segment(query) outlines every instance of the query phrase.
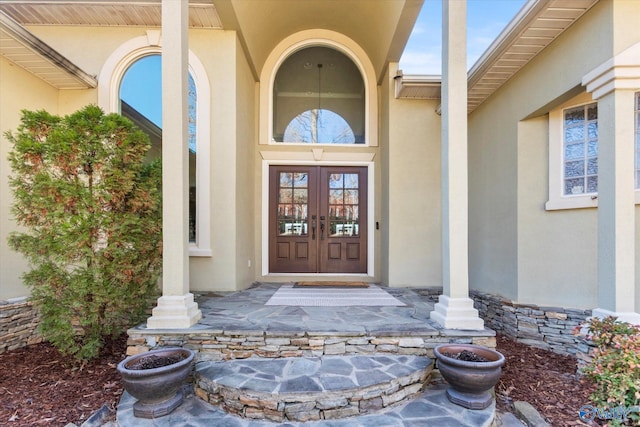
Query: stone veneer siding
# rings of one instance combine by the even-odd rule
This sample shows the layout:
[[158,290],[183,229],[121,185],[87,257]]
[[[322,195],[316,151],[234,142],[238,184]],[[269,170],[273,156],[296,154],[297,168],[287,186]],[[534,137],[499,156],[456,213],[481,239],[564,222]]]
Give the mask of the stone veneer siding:
[[[522,343],[536,347],[546,349],[561,354],[569,354],[581,359],[587,359],[591,348],[581,336],[574,335],[574,329],[584,323],[587,318],[591,316],[591,310],[574,309],[557,307],[550,307],[516,303],[500,296],[471,290],[470,295],[480,316],[485,322],[485,326]],[[443,289],[439,286],[414,290],[436,302]]]
[[26,297],[0,301],[0,353],[33,344],[42,342],[42,337],[38,334],[37,329],[40,320],[37,309],[33,305]]
[[173,332],[166,330],[146,330],[133,328],[128,331],[127,355],[139,354],[159,347],[168,346],[184,347],[194,350],[198,361],[216,361],[257,357],[268,358],[291,357],[319,357],[325,355],[339,355],[356,354],[369,355],[385,353],[392,354],[426,356],[434,359],[433,348],[440,344],[453,342],[474,344],[494,348],[496,344],[493,332],[484,332],[475,337],[467,331],[448,331],[447,335],[409,336],[381,336],[375,337],[357,333],[315,332],[223,331]]

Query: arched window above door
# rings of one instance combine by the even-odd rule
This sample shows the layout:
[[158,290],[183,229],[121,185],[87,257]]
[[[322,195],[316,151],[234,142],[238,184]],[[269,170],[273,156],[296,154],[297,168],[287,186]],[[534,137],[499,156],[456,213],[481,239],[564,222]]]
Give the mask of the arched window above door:
[[336,49],[324,46],[309,46],[296,51],[286,58],[278,69],[273,86],[273,130],[272,141],[286,143],[349,144],[364,144],[366,123],[365,104],[365,84],[360,70],[348,56]]

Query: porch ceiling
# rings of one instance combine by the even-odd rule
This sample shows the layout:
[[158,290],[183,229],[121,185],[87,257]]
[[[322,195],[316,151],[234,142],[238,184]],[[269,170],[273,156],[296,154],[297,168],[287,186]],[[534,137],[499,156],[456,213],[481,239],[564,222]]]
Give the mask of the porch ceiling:
[[389,62],[398,62],[422,6],[423,0],[274,0],[257,2],[253,0],[214,0],[224,28],[237,30],[254,67],[254,71],[259,75],[267,57],[279,42],[288,36],[297,32],[310,29],[325,29],[334,31],[345,35],[353,40],[366,51],[375,69],[379,83]]
[[[256,78],[260,75],[261,70],[268,55],[280,41],[293,33],[309,29],[321,28],[335,31],[350,37],[364,49],[373,63],[378,81],[382,78],[388,63],[399,60],[424,0],[259,0],[189,0],[190,28],[207,28],[233,30],[237,32]],[[45,25],[120,26],[161,27],[161,0],[67,0],[63,1],[37,0],[1,0],[0,9],[23,26]]]

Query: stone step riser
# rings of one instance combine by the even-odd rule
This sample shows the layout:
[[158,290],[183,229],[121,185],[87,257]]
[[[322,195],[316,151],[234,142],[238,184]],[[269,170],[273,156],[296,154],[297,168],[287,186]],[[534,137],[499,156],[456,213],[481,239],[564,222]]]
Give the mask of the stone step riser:
[[495,336],[472,336],[459,333],[445,336],[375,336],[354,334],[337,336],[328,335],[331,333],[315,334],[311,332],[302,332],[294,334],[275,334],[271,332],[256,331],[252,333],[232,331],[215,331],[208,334],[172,334],[152,335],[147,332],[137,336],[129,331],[128,356],[162,346],[177,346],[190,348],[196,352],[198,361],[215,361],[250,358],[254,357],[267,358],[296,357],[318,357],[328,355],[340,355],[359,354],[363,355],[384,354],[425,356],[433,358],[433,348],[444,343],[466,343],[495,348]]
[[336,419],[369,414],[412,399],[423,391],[429,379],[433,366],[432,362],[426,366],[377,384],[348,389],[329,391],[303,391],[278,393],[249,390],[242,387],[238,388],[220,384],[204,375],[200,375],[196,370],[195,390],[197,396],[209,403],[218,406],[227,412],[251,419],[265,419],[276,422],[294,421],[299,422]]

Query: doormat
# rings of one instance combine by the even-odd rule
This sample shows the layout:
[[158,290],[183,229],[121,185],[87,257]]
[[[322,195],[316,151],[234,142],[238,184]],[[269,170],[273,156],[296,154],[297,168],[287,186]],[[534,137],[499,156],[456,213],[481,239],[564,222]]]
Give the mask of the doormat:
[[294,283],[294,288],[303,287],[321,287],[319,288],[328,287],[333,288],[337,287],[354,288],[368,288],[369,284],[365,282],[358,282],[336,281],[303,281]]
[[282,285],[265,304],[271,306],[298,306],[321,307],[360,306],[405,306],[405,304],[389,294],[378,286],[372,285],[366,288],[333,288],[295,287],[292,285]]

